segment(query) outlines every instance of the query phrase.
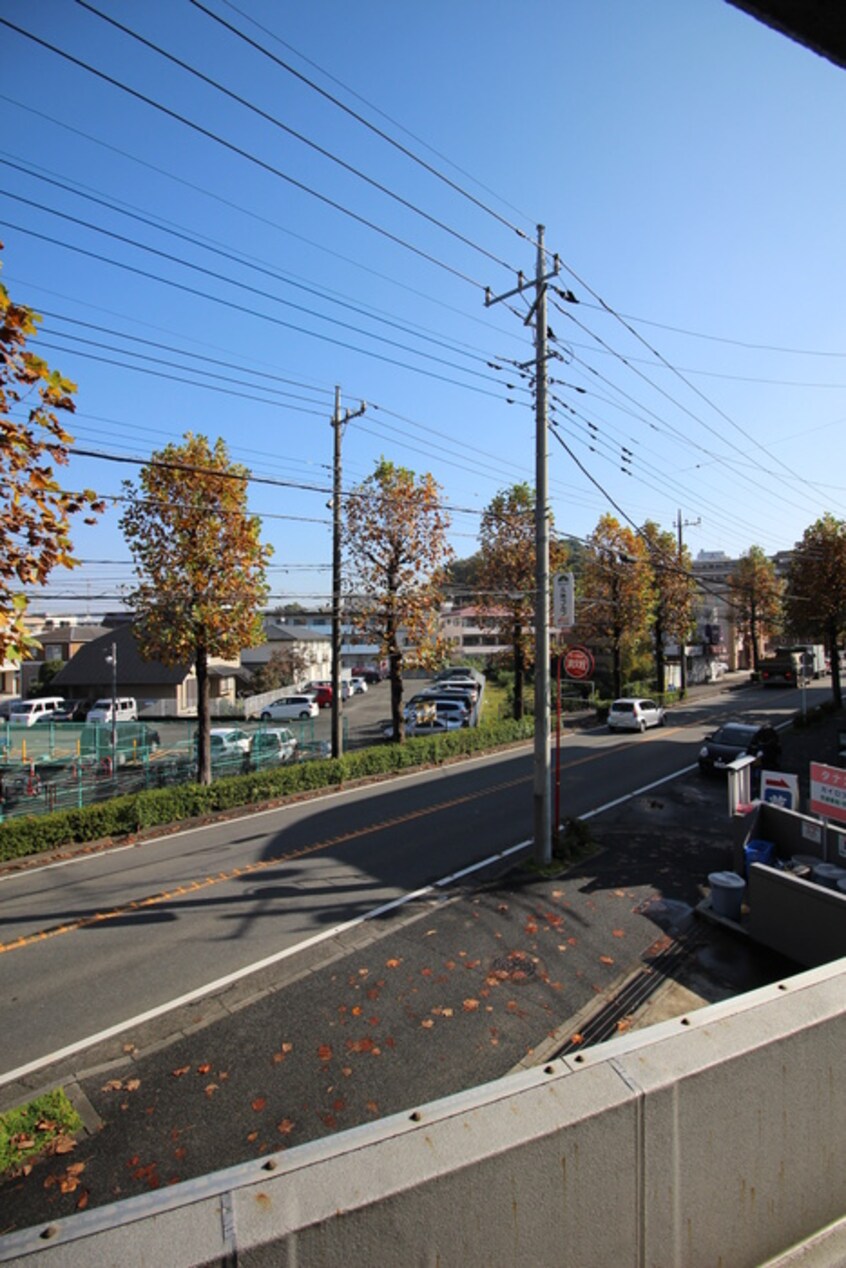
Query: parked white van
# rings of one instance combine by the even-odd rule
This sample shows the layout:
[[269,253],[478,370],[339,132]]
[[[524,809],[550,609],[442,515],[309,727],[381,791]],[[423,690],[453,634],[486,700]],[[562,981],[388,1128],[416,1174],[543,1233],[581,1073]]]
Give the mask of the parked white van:
[[[110,724],[112,720],[112,698],[103,698],[97,700],[86,716],[86,723],[93,723]],[[115,701],[115,722],[136,721],[138,716],[136,699],[129,697],[117,697]]]
[[35,699],[16,702],[11,705],[9,713],[9,723],[13,726],[24,726],[29,727],[43,719],[48,719],[58,710],[62,709],[65,703],[63,697],[43,697]]

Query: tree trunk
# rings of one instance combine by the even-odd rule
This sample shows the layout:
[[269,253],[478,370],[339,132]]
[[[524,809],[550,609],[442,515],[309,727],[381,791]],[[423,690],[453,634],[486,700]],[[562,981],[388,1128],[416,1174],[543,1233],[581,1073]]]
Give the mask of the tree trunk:
[[206,646],[198,643],[195,662],[197,681],[197,707],[198,729],[197,736],[198,768],[197,783],[210,785],[212,778],[210,744],[210,712],[208,658]]
[[613,641],[612,651],[613,663],[613,685],[615,698],[622,696],[622,659],[619,638],[615,637]]
[[758,637],[756,604],[752,601],[750,608],[750,631],[752,646],[752,669],[757,673],[759,666],[759,658]]
[[521,720],[524,715],[524,669],[522,643],[522,625],[519,620],[514,622],[513,633],[514,694],[513,703],[513,716],[515,720]]
[[655,659],[657,690],[659,694],[663,694],[665,690],[665,667],[663,622],[660,613],[656,618],[654,626],[655,654]]
[[402,664],[402,654],[395,645],[389,652],[389,672],[391,691],[391,708],[394,737],[396,742],[403,743],[405,739],[405,722],[402,705],[403,697]]
[[838,643],[838,626],[836,620],[832,619],[828,622],[827,635],[827,641],[831,667],[832,695],[833,702],[836,708],[840,709],[843,705],[840,670],[840,657]]

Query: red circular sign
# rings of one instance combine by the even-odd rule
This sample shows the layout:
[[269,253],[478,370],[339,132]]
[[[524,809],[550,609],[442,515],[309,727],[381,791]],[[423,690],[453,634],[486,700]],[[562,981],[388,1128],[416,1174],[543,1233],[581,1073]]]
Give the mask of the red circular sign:
[[569,648],[564,657],[563,666],[568,677],[579,679],[586,679],[591,675],[594,669],[594,658],[588,650],[579,646]]

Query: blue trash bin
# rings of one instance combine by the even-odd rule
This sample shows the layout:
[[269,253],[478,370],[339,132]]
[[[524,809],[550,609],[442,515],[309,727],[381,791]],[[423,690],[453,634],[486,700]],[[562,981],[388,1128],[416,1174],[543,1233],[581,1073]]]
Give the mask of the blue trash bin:
[[748,878],[750,864],[759,863],[771,865],[775,864],[775,843],[764,840],[754,839],[747,842],[744,847],[745,873]]

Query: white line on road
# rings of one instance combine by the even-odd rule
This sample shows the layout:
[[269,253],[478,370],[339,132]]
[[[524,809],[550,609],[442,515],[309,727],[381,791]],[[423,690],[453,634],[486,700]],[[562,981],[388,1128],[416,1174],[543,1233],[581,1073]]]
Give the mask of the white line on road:
[[[381,905],[366,913],[328,929],[194,990],[17,1068],[0,1075],[0,1087],[28,1076],[54,1063],[72,1056],[90,1047],[227,987],[242,979],[307,949],[418,899],[429,895],[461,878],[528,848],[533,842],[526,840],[447,876]],[[582,815],[581,819],[589,819],[696,769],[696,765],[689,765]]]

